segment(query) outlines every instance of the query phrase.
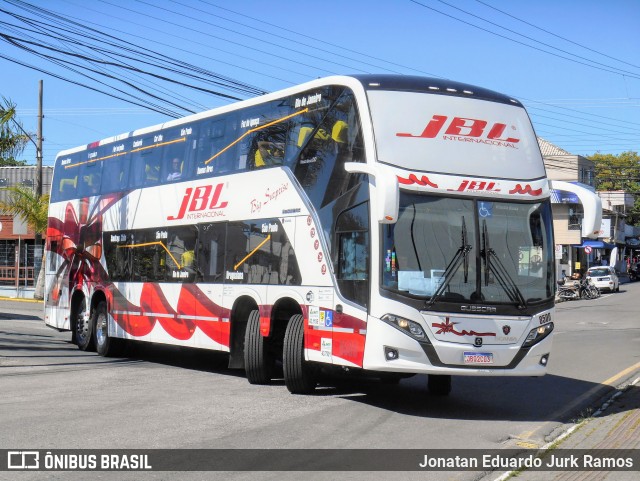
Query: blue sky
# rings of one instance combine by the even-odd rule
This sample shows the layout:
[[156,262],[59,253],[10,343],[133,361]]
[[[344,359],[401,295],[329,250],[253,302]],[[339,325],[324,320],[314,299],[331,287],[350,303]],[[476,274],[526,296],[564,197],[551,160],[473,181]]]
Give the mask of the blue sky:
[[[391,1],[331,0],[315,3],[286,0],[257,1],[247,0],[29,0],[32,5],[43,7],[71,20],[158,53],[161,57],[181,60],[269,92],[331,74],[368,73],[395,73],[441,77],[485,87],[516,97],[526,105],[539,136],[572,153],[586,155],[598,152],[617,154],[627,150],[640,151],[640,0],[509,0],[395,0]],[[17,105],[19,118],[27,131],[36,132],[38,79],[44,80],[44,163],[51,166],[58,151],[166,121],[169,117],[18,65],[16,60],[81,83],[96,86],[82,66],[72,72],[0,40],[0,57],[0,94]],[[229,103],[228,99],[146,78],[140,85],[193,110],[200,111]],[[28,26],[6,12],[32,17],[21,0],[0,0],[0,34],[29,40]],[[35,149],[30,145],[21,158],[35,160]],[[104,66],[105,70],[119,76],[112,67]],[[227,93],[247,99],[249,94]]]

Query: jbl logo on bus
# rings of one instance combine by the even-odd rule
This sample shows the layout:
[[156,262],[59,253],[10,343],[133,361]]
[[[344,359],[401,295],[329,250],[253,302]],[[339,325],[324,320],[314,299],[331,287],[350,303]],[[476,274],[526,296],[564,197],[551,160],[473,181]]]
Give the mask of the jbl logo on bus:
[[521,139],[509,137],[502,138],[506,129],[507,125],[502,123],[494,123],[490,125],[486,120],[457,117],[449,118],[448,116],[438,115],[434,115],[421,134],[417,135],[409,133],[397,133],[396,136],[403,137],[426,138],[435,138],[444,128],[444,135],[458,136],[476,138],[484,137],[489,140],[511,143],[518,143]]
[[186,189],[177,215],[173,216],[168,216],[166,220],[179,220],[185,217],[190,218],[192,213],[195,217],[216,216],[209,214],[213,211],[225,208],[229,203],[220,199],[224,183],[220,183],[215,186],[210,185],[195,187],[190,187]]

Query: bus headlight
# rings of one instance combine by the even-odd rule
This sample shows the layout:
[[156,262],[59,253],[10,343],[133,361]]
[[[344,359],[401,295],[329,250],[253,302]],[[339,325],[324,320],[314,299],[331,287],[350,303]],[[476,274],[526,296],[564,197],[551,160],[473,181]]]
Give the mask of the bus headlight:
[[428,341],[428,338],[421,325],[416,322],[397,316],[391,314],[387,314],[382,316],[381,320],[391,325],[419,341]]
[[522,347],[526,348],[530,347],[539,342],[546,337],[552,332],[554,328],[554,324],[551,322],[540,326],[530,331],[522,346]]

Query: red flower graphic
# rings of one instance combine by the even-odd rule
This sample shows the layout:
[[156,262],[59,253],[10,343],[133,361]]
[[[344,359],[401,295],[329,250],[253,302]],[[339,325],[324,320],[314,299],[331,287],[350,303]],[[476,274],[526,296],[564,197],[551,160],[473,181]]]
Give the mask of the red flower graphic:
[[111,206],[121,198],[123,194],[112,194],[98,199],[90,209],[90,198],[79,199],[79,216],[70,202],[66,205],[64,219],[49,218],[47,236],[50,240],[49,245],[56,246],[56,250],[49,255],[59,254],[64,259],[56,274],[55,280],[50,289],[47,302],[56,306],[59,302],[62,288],[67,286],[70,292],[75,288],[81,288],[88,281],[104,285],[107,281],[108,277],[100,261],[102,254],[102,216]]
[[458,336],[496,336],[496,333],[492,333],[488,332],[484,333],[478,333],[472,330],[470,331],[465,330],[459,331],[455,330],[455,325],[460,323],[458,322],[451,322],[447,316],[444,323],[432,323],[432,327],[438,328],[437,334],[443,334],[450,333],[454,334]]

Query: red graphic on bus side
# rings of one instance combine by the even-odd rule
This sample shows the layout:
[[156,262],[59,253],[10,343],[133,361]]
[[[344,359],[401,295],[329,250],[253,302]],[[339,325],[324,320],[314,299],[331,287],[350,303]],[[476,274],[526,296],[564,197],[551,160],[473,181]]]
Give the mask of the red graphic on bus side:
[[423,175],[419,180],[416,175],[412,173],[408,178],[404,178],[400,176],[397,176],[399,184],[408,185],[416,184],[422,186],[427,186],[435,188],[438,188],[438,185],[430,181],[428,177]]
[[528,184],[523,187],[522,188],[521,184],[517,184],[514,189],[510,190],[508,194],[527,194],[533,196],[537,196],[541,195],[542,191],[542,188],[536,189],[535,190]]

